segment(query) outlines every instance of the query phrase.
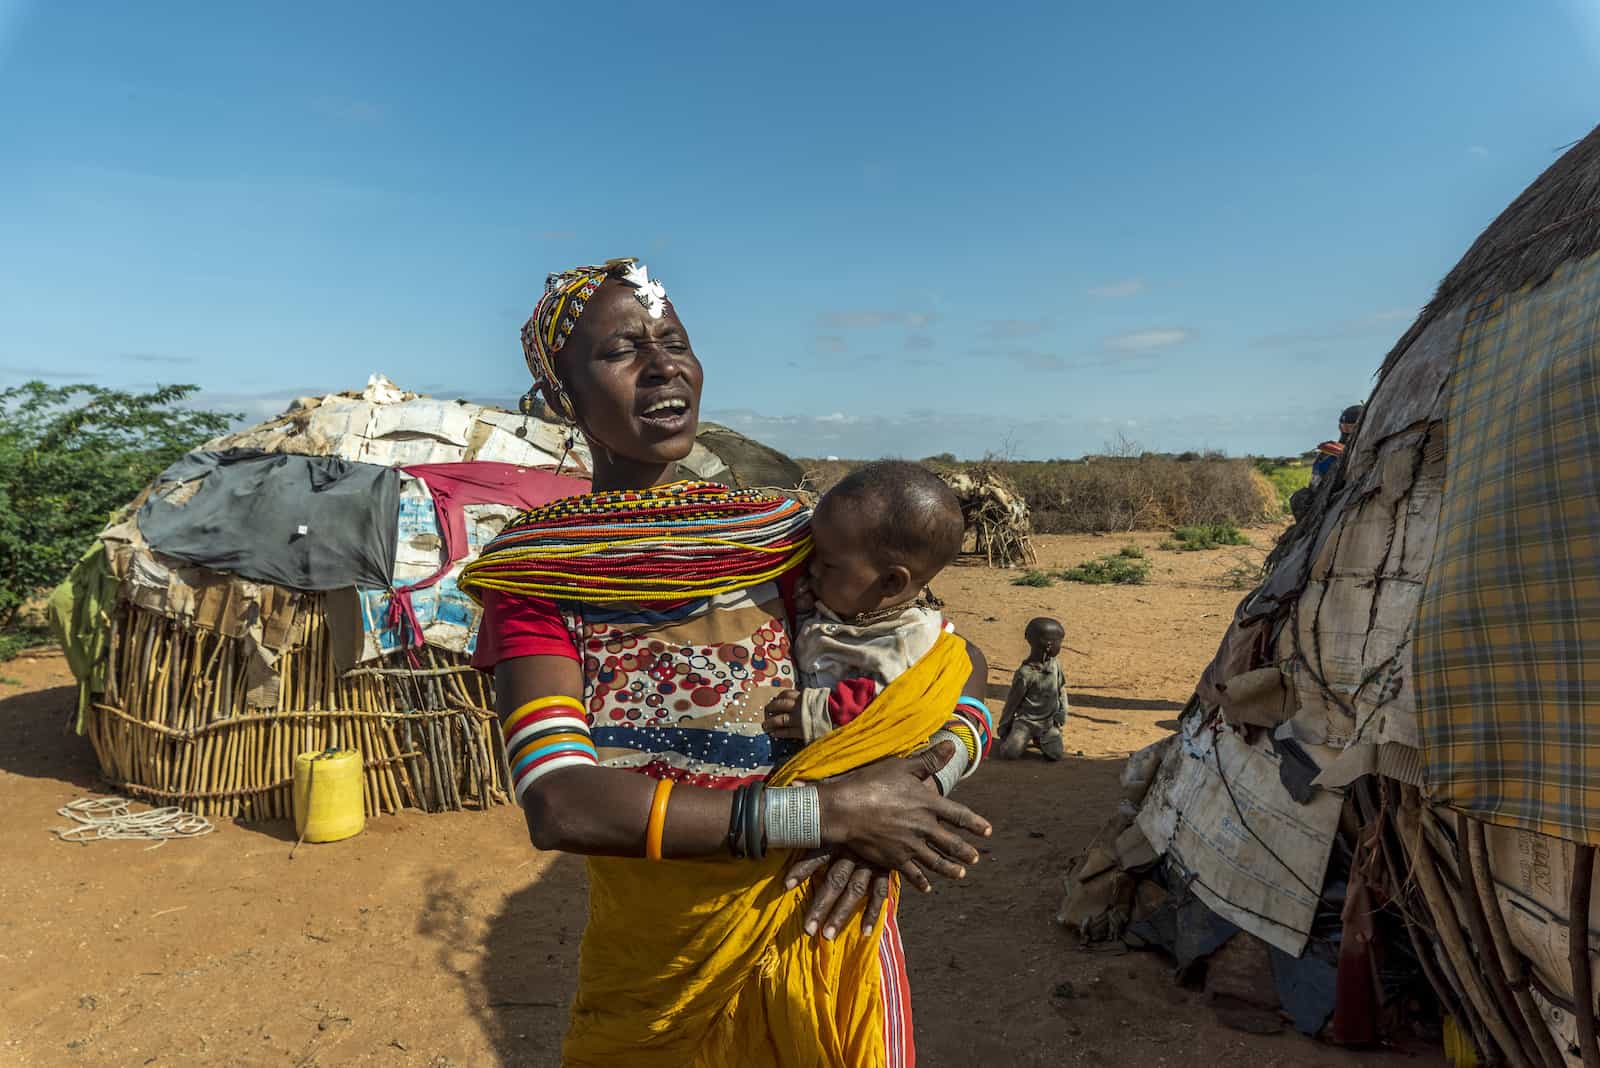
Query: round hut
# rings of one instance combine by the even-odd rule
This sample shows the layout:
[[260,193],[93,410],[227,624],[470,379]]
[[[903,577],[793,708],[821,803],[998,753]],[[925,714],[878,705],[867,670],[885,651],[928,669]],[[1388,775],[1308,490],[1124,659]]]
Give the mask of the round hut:
[[[202,814],[257,819],[288,817],[294,756],[335,746],[359,750],[364,763],[366,812],[479,808],[510,801],[509,778],[488,681],[470,667],[480,610],[455,584],[460,570],[516,511],[587,489],[588,455],[560,426],[494,407],[417,395],[375,375],[363,391],[299,399],[276,419],[207,443],[170,467],[110,525],[52,599],[52,614],[80,687],[76,729],[90,740],[110,788],[154,803],[177,804]],[[708,423],[685,466],[693,475],[741,486],[795,487],[804,474],[790,459],[724,428]]]
[[1185,969],[1218,973],[1224,990],[1340,1043],[1367,1044],[1412,1027],[1442,1035],[1458,1064],[1475,1048],[1479,1062],[1538,1067],[1600,1065],[1595,1033],[1595,948],[1600,912],[1591,889],[1600,834],[1600,396],[1600,129],[1562,156],[1483,232],[1384,361],[1352,445],[1272,556],[1264,583],[1245,598],[1172,737],[1129,760],[1123,808],[1069,872],[1060,921],[1085,937],[1166,948]]

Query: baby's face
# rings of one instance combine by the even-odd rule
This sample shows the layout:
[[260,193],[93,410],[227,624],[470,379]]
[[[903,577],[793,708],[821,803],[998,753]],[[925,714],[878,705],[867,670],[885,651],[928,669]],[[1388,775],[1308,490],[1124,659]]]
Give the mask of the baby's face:
[[827,515],[820,509],[814,517],[812,533],[814,549],[810,564],[810,577],[813,591],[818,600],[837,616],[847,618],[878,608],[882,598],[882,572],[860,544],[854,526],[847,517]]

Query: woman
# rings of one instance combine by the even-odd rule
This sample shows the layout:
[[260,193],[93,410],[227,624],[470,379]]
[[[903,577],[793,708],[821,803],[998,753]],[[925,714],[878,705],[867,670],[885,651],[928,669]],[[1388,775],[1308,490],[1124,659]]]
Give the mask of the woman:
[[[765,699],[795,679],[787,645],[795,583],[809,547],[807,515],[795,502],[680,480],[675,466],[694,445],[703,371],[660,284],[631,259],[555,274],[522,334],[529,365],[547,408],[586,435],[593,458],[593,492],[518,517],[467,570],[461,584],[483,598],[485,612],[475,663],[492,671],[516,786],[534,846],[589,856],[590,912],[565,1060],[568,1065],[903,1065],[913,1058],[890,871],[926,890],[928,872],[959,879],[979,854],[956,830],[987,836],[989,824],[927,782],[952,752],[925,746],[973,682],[962,643],[952,636],[880,698],[887,710],[862,727],[808,747],[773,774],[772,742],[759,728]],[[808,910],[797,884],[824,861],[792,861],[819,846],[839,857]],[[866,904],[863,929],[844,922]]]

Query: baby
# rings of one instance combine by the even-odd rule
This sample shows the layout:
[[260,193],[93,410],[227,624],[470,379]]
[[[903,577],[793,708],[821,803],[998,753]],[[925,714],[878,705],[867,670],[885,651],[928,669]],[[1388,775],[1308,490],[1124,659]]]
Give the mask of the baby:
[[[913,462],[886,461],[865,465],[844,478],[819,501],[813,517],[810,583],[816,606],[802,617],[794,642],[794,660],[803,689],[783,692],[766,706],[764,729],[773,737],[809,743],[856,718],[882,689],[929,651],[948,625],[939,610],[917,603],[919,593],[960,551],[964,529],[959,500],[933,472]],[[988,738],[988,712],[977,699],[964,698],[949,724],[934,736],[958,742],[956,755],[936,777],[944,794],[976,765]]]

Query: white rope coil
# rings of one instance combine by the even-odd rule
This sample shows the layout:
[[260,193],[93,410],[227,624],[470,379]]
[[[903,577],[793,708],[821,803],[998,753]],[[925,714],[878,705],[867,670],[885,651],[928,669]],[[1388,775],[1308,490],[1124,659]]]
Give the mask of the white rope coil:
[[74,821],[73,826],[53,828],[52,832],[61,840],[84,843],[101,840],[165,840],[197,837],[210,833],[214,828],[208,819],[173,806],[150,809],[135,813],[130,810],[131,801],[118,797],[105,798],[82,798],[57,810],[59,814]]

